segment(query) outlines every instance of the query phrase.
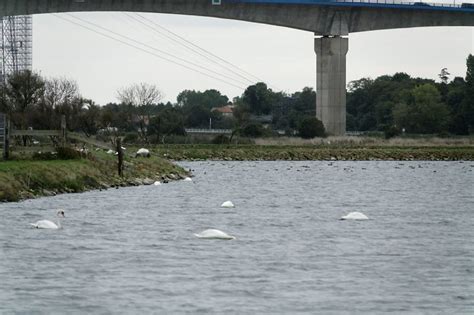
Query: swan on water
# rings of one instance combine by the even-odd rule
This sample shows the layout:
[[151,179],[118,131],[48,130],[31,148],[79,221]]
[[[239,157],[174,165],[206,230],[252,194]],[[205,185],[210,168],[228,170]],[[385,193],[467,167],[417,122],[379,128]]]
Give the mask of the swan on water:
[[364,214],[360,212],[352,212],[346,215],[341,217],[341,220],[368,220],[369,218]]
[[225,201],[221,206],[221,207],[226,208],[233,208],[236,206],[231,202],[233,201]]
[[57,223],[47,220],[42,220],[38,221],[35,223],[31,223],[29,224],[35,228],[42,229],[60,229],[61,227],[61,218],[65,218],[64,210],[58,210],[57,215],[58,216]]
[[187,178],[184,178],[184,182],[185,181],[191,182],[193,180],[189,177],[185,177]]
[[216,229],[207,229],[207,230],[200,232],[202,233],[194,234],[194,235],[199,238],[206,239],[215,239],[230,240],[235,239],[235,237],[227,234],[227,233],[224,232]]
[[154,185],[157,186],[161,185],[161,182],[160,181],[156,181],[155,180]]

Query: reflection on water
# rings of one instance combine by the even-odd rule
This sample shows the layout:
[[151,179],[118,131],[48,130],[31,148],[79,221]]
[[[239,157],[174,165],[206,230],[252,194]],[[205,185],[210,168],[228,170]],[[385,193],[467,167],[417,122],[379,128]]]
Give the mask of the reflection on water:
[[[191,162],[183,165],[194,170],[194,181],[60,196],[0,205],[0,313],[175,313],[333,313],[399,312],[418,313],[474,313],[474,162]],[[57,208],[65,208],[64,230],[54,231],[30,229],[28,223],[43,219],[54,219]],[[197,239],[193,234],[209,228],[220,229],[238,238],[231,241]],[[358,210],[370,217],[368,221],[339,221],[340,216]],[[229,199],[237,206],[228,210],[219,206]]]

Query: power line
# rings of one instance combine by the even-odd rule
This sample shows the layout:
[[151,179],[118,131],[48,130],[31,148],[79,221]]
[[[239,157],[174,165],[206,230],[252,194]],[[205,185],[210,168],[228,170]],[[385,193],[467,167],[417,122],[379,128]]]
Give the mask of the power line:
[[93,29],[89,27],[63,17],[56,14],[52,14],[56,17],[63,20],[76,25],[83,28],[107,38],[118,42],[125,45],[139,50],[153,56],[164,60],[187,69],[203,75],[214,79],[229,85],[240,89],[244,89],[244,87],[240,86],[217,77],[206,73],[196,69],[190,67],[184,64],[180,63],[168,58],[164,57],[135,45],[129,43],[119,39],[113,37],[109,35]]
[[[137,22],[147,27],[156,33],[167,38],[172,41],[184,47],[194,53],[221,67],[243,79],[249,82],[249,83],[253,84],[255,80],[243,75],[232,69],[216,61],[216,58],[208,57],[210,56],[203,53],[198,50],[191,47],[183,41],[178,40],[154,27],[149,25],[138,19],[130,14],[124,13],[127,16]],[[146,21],[154,24],[161,27],[160,25],[153,22],[138,14],[134,14]],[[199,49],[203,50],[202,48]]]
[[136,15],[137,15],[143,19],[146,20],[154,25],[159,28],[169,33],[187,43],[192,46],[217,59],[225,63],[246,74],[252,77],[260,82],[264,82],[265,81],[256,76],[244,70],[230,62],[201,47],[194,43],[168,29],[153,21],[137,13]]
[[91,25],[97,28],[104,30],[117,36],[121,37],[138,44],[148,48],[156,51],[169,57],[174,58],[182,62],[192,65],[205,71],[210,72],[214,74],[242,84],[246,84],[246,83],[226,75],[207,68],[190,61],[186,60],[186,59],[175,56],[174,55],[154,47],[136,40],[127,36],[123,35],[94,23],[80,18],[70,14],[66,14],[69,16],[80,21]]

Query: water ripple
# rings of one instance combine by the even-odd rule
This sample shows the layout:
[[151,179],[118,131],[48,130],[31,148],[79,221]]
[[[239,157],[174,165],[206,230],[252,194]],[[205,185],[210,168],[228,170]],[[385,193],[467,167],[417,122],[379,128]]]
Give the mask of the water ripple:
[[[0,313],[39,314],[89,313],[93,314],[178,313],[282,314],[305,313],[351,314],[356,313],[472,313],[474,297],[474,217],[472,213],[474,180],[471,163],[443,162],[306,162],[185,162],[184,167],[195,170],[194,185],[179,182],[161,186],[132,187],[80,194],[71,194],[0,205],[2,220],[0,234]],[[34,220],[53,218],[58,207],[66,210],[64,229],[56,231],[31,229],[28,224]],[[193,234],[208,228],[216,228],[236,236],[236,241],[198,240]],[[339,217],[353,211],[364,212],[371,220],[362,222],[340,222]],[[221,209],[220,203],[231,199],[237,208]]]

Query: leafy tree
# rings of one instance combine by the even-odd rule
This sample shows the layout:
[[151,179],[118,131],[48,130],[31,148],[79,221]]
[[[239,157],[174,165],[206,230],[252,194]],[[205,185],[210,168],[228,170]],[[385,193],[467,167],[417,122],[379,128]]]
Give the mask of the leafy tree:
[[[6,83],[2,86],[0,106],[0,110],[9,114],[12,124],[18,128],[25,129],[34,121],[37,114],[35,108],[39,103],[44,93],[45,81],[39,74],[27,70],[18,72],[8,77]],[[26,136],[22,136],[21,139],[24,146],[26,146],[29,138]]]
[[386,126],[394,125],[393,116],[393,111],[395,104],[406,103],[412,103],[413,96],[411,92],[414,87],[427,83],[434,84],[434,81],[417,78],[411,78],[407,73],[395,73],[393,76],[385,75],[373,80],[369,78],[365,78],[355,81],[349,83],[348,89],[349,89],[347,101],[347,116],[349,120],[348,130],[368,131],[369,130],[384,130]]
[[203,92],[191,90],[186,90],[180,93],[177,98],[177,105],[186,108],[196,106],[201,106],[209,110],[215,107],[220,107],[226,105],[229,101],[228,97],[221,94],[218,90],[211,89]]
[[31,112],[35,106],[37,106],[44,94],[45,82],[43,78],[38,74],[28,70],[24,71],[18,72],[8,77],[6,84],[2,88],[0,110],[9,114],[13,124],[22,129],[26,129],[28,126],[28,119],[27,114]]
[[394,110],[393,113],[396,124],[399,128],[405,128],[407,132],[416,133],[433,133],[446,131],[450,117],[449,111],[446,105],[440,101],[440,93],[433,84],[424,84],[414,88],[411,92],[412,102],[410,103],[402,103],[397,105]]
[[184,118],[181,111],[175,108],[171,107],[167,107],[156,116],[150,120],[149,129],[149,134],[156,136],[157,140],[161,139],[164,144],[166,136],[171,135],[185,135],[184,122]]
[[314,114],[315,116],[316,112],[316,93],[313,88],[309,87],[305,87],[301,92],[297,92],[292,95],[292,98],[294,98],[295,102],[293,107],[296,111],[304,113],[307,115]]
[[466,94],[466,83],[464,78],[459,77],[455,77],[446,87],[446,91],[444,99],[446,104],[450,111],[452,118],[449,125],[449,132],[455,134],[461,135],[465,135],[469,133],[469,128],[465,111],[467,102],[465,102]]
[[463,115],[467,125],[470,132],[474,132],[474,57],[471,53],[467,58],[466,65],[467,63],[466,82],[466,90],[465,94],[466,96],[462,108]]
[[182,108],[185,114],[185,124],[187,127],[200,128],[209,127],[209,120],[212,119],[213,125],[217,123],[223,118],[215,112],[211,112],[211,108],[221,107],[229,103],[227,96],[223,95],[217,90],[211,89],[203,92],[191,90],[186,90],[180,93],[177,98],[177,105]]
[[324,137],[325,135],[325,129],[323,123],[315,117],[311,116],[310,116],[303,118],[300,123],[298,129],[300,137],[301,137],[305,139],[309,139],[317,137]]
[[194,105],[189,107],[186,111],[185,125],[188,127],[195,128],[204,128],[209,126],[209,120],[211,116],[211,114],[210,110],[201,105]]
[[245,91],[242,97],[242,102],[247,105],[251,113],[257,115],[266,115],[270,114],[272,109],[273,93],[271,89],[269,89],[265,83],[260,82],[254,85],[248,87]]

